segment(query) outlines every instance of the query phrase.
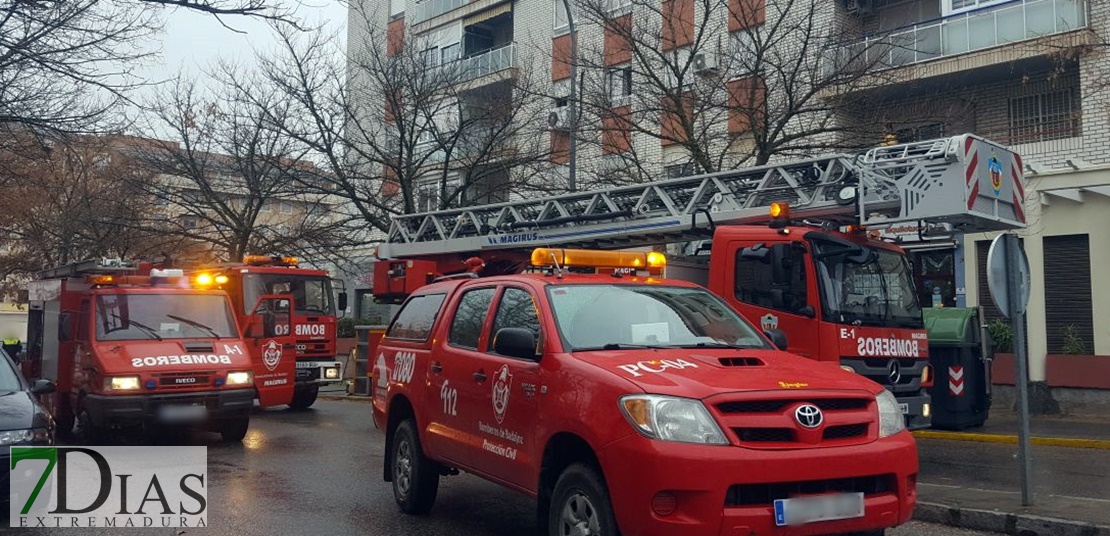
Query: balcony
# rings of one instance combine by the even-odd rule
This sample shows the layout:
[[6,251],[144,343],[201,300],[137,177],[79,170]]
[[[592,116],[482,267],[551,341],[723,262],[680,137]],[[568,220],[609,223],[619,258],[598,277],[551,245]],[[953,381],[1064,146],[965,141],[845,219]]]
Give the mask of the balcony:
[[461,81],[468,81],[473,80],[508,69],[515,67],[515,43],[510,44],[475,54],[461,59],[459,64]]
[[1087,13],[1089,0],[1015,0],[1010,2],[919,23],[874,35],[836,48],[829,67],[867,70],[900,67],[979,51],[1002,45],[1068,32],[1087,27]]

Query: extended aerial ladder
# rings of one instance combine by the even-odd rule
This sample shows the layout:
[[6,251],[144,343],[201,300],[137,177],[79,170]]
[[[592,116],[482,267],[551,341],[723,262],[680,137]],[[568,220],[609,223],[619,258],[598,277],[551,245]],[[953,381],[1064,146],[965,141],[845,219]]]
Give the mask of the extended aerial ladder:
[[870,149],[860,154],[840,154],[642,184],[489,205],[398,216],[394,218],[387,242],[378,247],[379,259],[397,259],[488,250],[515,249],[556,244],[567,247],[619,248],[706,239],[714,225],[765,222],[771,202],[788,202],[795,218],[871,226],[923,221],[933,224],[949,224],[953,233],[983,232],[1019,228],[1025,226],[1023,173],[1020,155],[976,135],[965,135]]

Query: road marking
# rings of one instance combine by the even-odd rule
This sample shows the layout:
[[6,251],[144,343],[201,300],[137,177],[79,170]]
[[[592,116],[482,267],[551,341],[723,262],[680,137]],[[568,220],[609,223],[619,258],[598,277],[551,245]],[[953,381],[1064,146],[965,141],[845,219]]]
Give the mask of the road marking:
[[[954,432],[931,430],[918,430],[911,433],[918,438],[1009,444],[1018,444],[1018,437],[1014,435]],[[1083,439],[1077,438],[1031,437],[1029,442],[1034,445],[1106,450],[1110,450],[1110,440]]]
[[1088,501],[1104,503],[1110,504],[1110,500],[1106,499],[1102,499],[1086,497],[1079,497],[1059,495],[1050,495],[1051,497],[1060,498],[1071,500]]

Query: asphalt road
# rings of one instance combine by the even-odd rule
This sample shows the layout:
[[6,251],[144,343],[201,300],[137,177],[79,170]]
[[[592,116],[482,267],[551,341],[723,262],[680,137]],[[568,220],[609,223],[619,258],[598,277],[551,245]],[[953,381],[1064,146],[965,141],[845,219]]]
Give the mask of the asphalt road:
[[[154,532],[179,536],[184,534],[281,536],[302,536],[308,534],[418,536],[525,536],[534,534],[534,505],[526,498],[467,474],[443,479],[435,509],[426,517],[409,517],[399,513],[393,501],[390,485],[381,480],[383,435],[373,428],[369,403],[321,400],[310,411],[258,410],[252,419],[250,432],[242,444],[223,445],[215,434],[199,434],[189,438],[190,444],[207,444],[210,475],[208,529],[159,529]],[[887,533],[891,536],[990,536],[986,534],[914,522]],[[6,517],[2,520],[4,535],[85,534],[119,534],[109,529],[9,529]]]

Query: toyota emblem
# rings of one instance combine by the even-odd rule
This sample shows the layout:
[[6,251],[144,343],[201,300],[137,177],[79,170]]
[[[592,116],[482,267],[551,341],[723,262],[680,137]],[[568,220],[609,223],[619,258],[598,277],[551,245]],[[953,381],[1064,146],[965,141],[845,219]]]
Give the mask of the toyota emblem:
[[816,428],[822,424],[823,420],[823,416],[821,410],[814,405],[806,404],[798,407],[795,411],[795,418],[800,425],[805,428]]
[[890,362],[888,373],[888,379],[890,380],[890,384],[894,385],[898,384],[902,377],[901,368],[899,361],[895,359]]

